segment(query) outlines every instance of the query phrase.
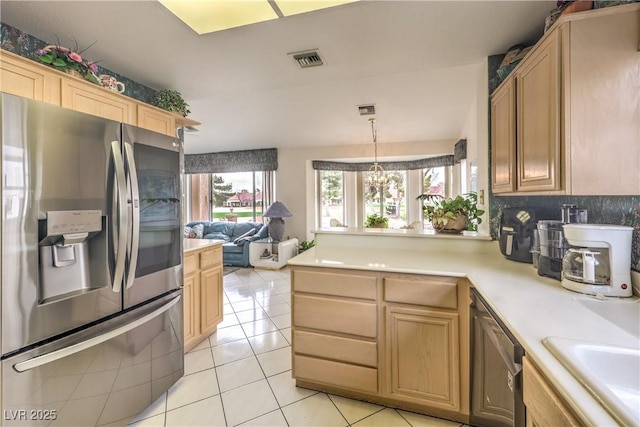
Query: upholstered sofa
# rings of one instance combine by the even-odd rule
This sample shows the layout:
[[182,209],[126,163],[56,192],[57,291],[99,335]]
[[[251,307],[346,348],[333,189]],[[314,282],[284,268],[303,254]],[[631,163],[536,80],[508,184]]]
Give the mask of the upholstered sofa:
[[212,222],[207,222],[197,221],[186,224],[186,227],[193,228],[199,224],[203,224],[202,238],[224,240],[223,247],[223,264],[228,265],[246,267],[250,266],[249,257],[249,248],[250,242],[268,237],[268,228],[261,223],[251,222],[228,222],[224,221]]

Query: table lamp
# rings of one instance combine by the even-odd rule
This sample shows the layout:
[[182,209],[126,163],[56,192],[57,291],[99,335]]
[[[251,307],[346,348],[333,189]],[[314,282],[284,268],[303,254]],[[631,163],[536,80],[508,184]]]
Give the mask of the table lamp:
[[264,212],[262,216],[270,219],[268,226],[269,236],[275,241],[282,241],[284,234],[284,222],[283,217],[291,217],[292,215],[288,209],[280,202],[276,201],[268,207],[268,209]]

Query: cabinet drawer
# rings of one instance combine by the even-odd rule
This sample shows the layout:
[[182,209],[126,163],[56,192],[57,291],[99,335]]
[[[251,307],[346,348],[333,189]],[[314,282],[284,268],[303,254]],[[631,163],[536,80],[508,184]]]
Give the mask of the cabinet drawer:
[[377,393],[378,389],[378,383],[377,379],[378,375],[377,369],[318,359],[310,357],[294,355],[294,378],[302,380],[307,380],[348,389],[362,391],[369,393]]
[[293,324],[297,327],[304,327],[373,338],[377,336],[377,307],[375,303],[347,300],[343,300],[321,297],[293,294]]
[[222,248],[219,246],[211,249],[208,249],[200,253],[200,267],[204,270],[222,264]]
[[197,253],[189,253],[184,255],[183,260],[183,267],[184,275],[186,276],[195,272],[199,269],[199,258]]
[[445,308],[450,309],[457,309],[457,279],[446,277],[434,277],[426,278],[422,276],[403,275],[384,277],[384,301]]
[[295,331],[293,339],[294,351],[297,354],[301,354],[329,359],[373,367],[377,367],[377,344],[372,342],[301,331]]
[[376,300],[376,275],[370,275],[332,272],[331,273],[303,270],[293,270],[293,288],[295,291],[337,296],[351,297],[372,300]]

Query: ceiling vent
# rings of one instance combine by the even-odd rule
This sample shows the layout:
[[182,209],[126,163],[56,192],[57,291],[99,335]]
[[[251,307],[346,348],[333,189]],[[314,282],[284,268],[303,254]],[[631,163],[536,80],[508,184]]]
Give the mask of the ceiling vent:
[[362,105],[357,107],[361,116],[366,115],[374,115],[375,113],[375,106],[373,105]]
[[298,65],[302,68],[307,68],[319,66],[323,65],[324,63],[318,51],[319,50],[310,50],[308,51],[289,53],[289,54]]

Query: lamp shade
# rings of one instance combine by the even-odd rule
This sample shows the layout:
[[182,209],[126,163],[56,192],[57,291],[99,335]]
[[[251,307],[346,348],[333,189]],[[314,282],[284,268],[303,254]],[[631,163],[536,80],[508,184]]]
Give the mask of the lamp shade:
[[272,218],[276,218],[291,217],[292,215],[290,211],[281,203],[281,202],[277,201],[272,204],[269,207],[263,214],[262,217]]

